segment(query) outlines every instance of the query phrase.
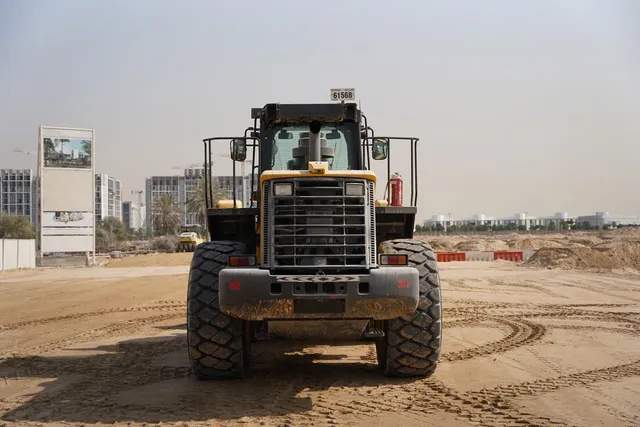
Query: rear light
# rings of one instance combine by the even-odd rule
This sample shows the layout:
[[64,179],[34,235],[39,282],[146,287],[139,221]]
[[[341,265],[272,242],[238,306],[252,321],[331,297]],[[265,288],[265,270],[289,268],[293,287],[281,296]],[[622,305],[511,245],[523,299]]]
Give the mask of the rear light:
[[228,265],[231,266],[255,266],[256,264],[256,260],[255,256],[245,256],[243,255],[241,256],[232,255],[228,257]]
[[408,255],[404,254],[379,254],[379,264],[382,265],[395,265],[395,266],[399,265],[404,266],[408,265]]

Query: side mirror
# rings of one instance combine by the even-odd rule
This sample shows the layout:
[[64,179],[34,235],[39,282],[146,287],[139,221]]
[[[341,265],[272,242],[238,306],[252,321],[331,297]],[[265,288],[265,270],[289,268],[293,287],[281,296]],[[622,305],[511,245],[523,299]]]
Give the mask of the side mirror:
[[337,129],[333,129],[327,134],[326,139],[329,140],[334,140],[341,139],[342,135],[341,134]]
[[282,129],[278,134],[278,139],[282,140],[285,139],[293,139],[293,133],[289,132],[285,129]]
[[246,141],[245,139],[237,139],[232,141],[231,156],[232,160],[237,161],[245,161],[247,156],[247,152]]
[[374,139],[372,150],[372,156],[374,160],[383,160],[387,158],[388,154],[388,140],[382,139]]

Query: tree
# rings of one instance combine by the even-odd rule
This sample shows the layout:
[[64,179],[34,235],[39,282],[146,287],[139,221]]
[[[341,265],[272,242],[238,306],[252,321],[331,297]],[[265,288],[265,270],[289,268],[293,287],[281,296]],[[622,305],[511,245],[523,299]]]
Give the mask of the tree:
[[86,156],[90,158],[91,156],[92,151],[91,144],[91,140],[82,140],[82,143],[81,143],[83,151]]
[[179,209],[172,195],[168,194],[163,194],[158,200],[154,208],[154,227],[156,230],[161,231],[165,234],[174,234],[180,224],[180,214]]
[[35,231],[30,222],[29,217],[21,215],[16,215],[0,214],[0,238],[11,239],[35,239]]
[[[192,197],[189,198],[186,203],[186,211],[191,214],[196,213],[196,220],[198,224],[202,225],[206,224],[207,212],[206,200],[209,195],[206,195],[206,187],[203,179],[198,181],[197,190]],[[212,199],[209,204],[214,205],[217,201],[227,197],[227,192],[223,189],[221,187],[217,178],[213,177],[211,178]]]
[[43,140],[45,157],[47,157],[54,153],[55,153],[55,147],[51,138],[44,138]]
[[110,249],[114,247],[117,242],[121,242],[127,239],[127,234],[123,223],[119,219],[111,217],[107,217],[96,223],[96,246],[101,249]]

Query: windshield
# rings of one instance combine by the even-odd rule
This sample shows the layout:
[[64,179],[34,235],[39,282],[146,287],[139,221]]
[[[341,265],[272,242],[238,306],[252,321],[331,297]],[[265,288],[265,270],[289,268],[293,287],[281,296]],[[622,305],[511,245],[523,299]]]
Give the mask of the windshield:
[[[276,126],[271,130],[270,135],[273,149],[271,151],[271,168],[275,170],[290,170],[301,169],[306,170],[307,166],[304,161],[296,160],[293,155],[293,149],[299,146],[301,138],[308,138],[309,128],[309,124],[305,125],[282,125]],[[326,140],[326,146],[334,148],[335,154],[333,158],[326,159],[329,165],[329,170],[350,170],[356,168],[356,158],[349,153],[354,151],[351,132],[345,125],[338,124],[336,125],[323,125],[321,131],[322,138]]]

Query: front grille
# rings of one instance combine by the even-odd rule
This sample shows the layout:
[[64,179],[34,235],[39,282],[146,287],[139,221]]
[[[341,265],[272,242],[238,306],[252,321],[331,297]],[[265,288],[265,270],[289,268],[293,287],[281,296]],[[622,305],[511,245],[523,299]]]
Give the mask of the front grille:
[[[268,201],[264,219],[268,226],[269,237],[263,241],[265,246],[263,250],[272,270],[309,269],[322,271],[353,269],[366,269],[375,263],[375,253],[371,257],[371,247],[375,248],[374,223],[374,208],[370,198],[372,184],[361,179],[333,178],[298,178],[300,179],[273,180],[265,190],[269,192]],[[345,187],[347,183],[362,183],[365,187],[365,194],[361,196],[346,196]],[[289,196],[276,196],[273,191],[273,184],[290,183],[293,187],[293,194]]]

